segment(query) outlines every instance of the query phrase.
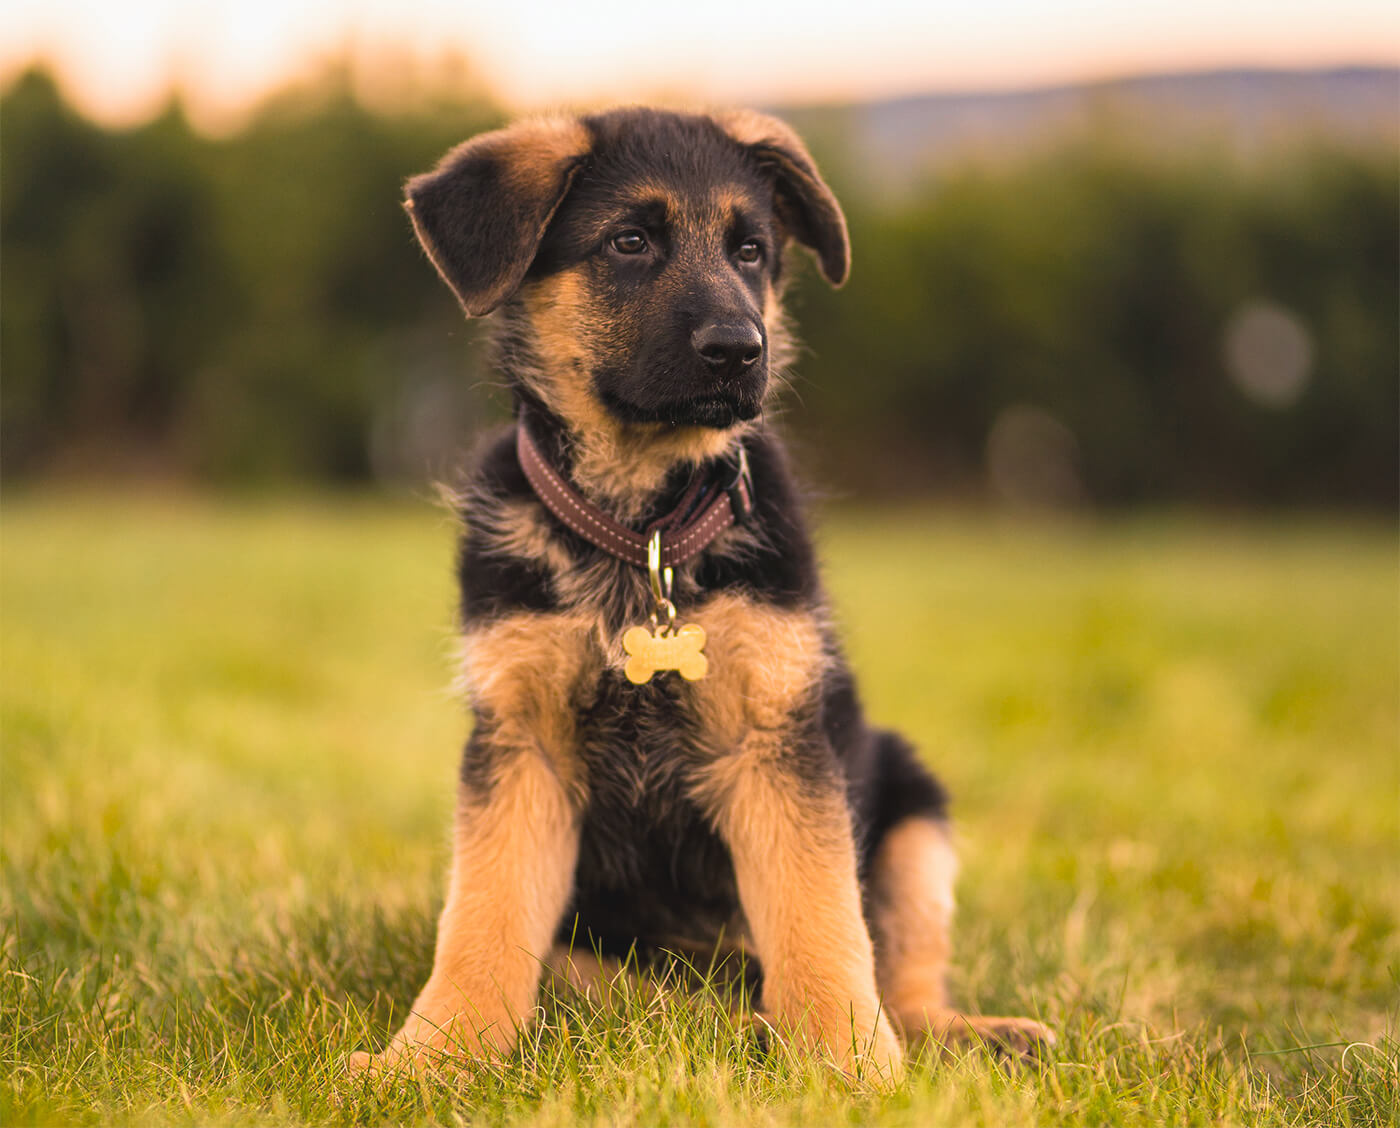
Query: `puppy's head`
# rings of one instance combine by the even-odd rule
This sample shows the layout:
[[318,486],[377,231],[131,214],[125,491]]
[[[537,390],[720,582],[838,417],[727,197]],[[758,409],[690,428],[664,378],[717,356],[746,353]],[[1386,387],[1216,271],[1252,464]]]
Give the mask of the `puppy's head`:
[[825,278],[838,286],[848,274],[849,248],[843,214],[798,137],[778,120],[751,112],[709,116],[627,108],[581,119],[530,121],[476,137],[451,152],[435,170],[408,182],[407,203],[419,240],[469,316],[503,308],[508,372],[578,432],[626,428],[656,434],[722,433],[759,415],[769,383],[770,363],[780,330],[777,298],[784,246],[793,239],[814,251]]

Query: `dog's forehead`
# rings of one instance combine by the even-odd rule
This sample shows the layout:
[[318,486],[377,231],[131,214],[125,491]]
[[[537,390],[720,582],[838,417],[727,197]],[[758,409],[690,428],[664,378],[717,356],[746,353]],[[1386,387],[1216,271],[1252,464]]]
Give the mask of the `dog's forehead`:
[[769,176],[747,150],[707,117],[647,110],[623,110],[583,119],[593,141],[587,167],[577,186],[583,202],[595,205],[622,207],[651,203],[663,204],[669,213],[721,213],[762,208],[773,199]]

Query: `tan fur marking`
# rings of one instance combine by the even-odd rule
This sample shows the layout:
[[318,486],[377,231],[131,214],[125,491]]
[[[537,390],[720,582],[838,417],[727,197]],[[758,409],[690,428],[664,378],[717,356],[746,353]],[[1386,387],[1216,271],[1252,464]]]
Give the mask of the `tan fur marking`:
[[[684,204],[671,185],[660,179],[637,179],[628,183],[625,189],[627,201],[639,208],[646,209],[659,204],[670,219]],[[616,227],[617,219],[613,211],[590,217],[589,227],[583,229],[599,241]]]
[[513,556],[541,563],[552,573],[559,573],[572,566],[572,559],[566,550],[558,543],[553,534],[552,520],[536,500],[505,501],[500,504],[490,535],[497,548]]
[[502,749],[541,750],[559,777],[570,785],[581,786],[581,768],[574,750],[576,694],[582,684],[601,670],[602,652],[598,644],[595,618],[584,615],[520,613],[494,622],[466,635],[463,645],[462,682],[478,715],[488,715],[493,725],[491,744]]
[[731,751],[750,728],[777,730],[786,725],[797,706],[815,692],[824,666],[823,640],[816,617],[807,611],[786,611],[734,594],[720,594],[684,616],[686,622],[696,622],[706,630],[709,674],[695,685],[696,701],[706,735],[720,750]]
[[788,149],[805,156],[807,152],[806,146],[791,126],[777,118],[748,109],[739,109],[716,112],[712,116],[725,132],[742,145],[770,145]]
[[722,184],[711,189],[708,195],[708,203],[713,212],[724,219],[729,219],[736,212],[746,207],[756,206],[749,194],[735,185]]
[[592,355],[590,343],[607,333],[609,326],[605,312],[596,308],[583,267],[573,267],[531,284],[521,292],[543,371],[537,374],[539,386],[535,389],[579,436],[610,426],[610,416],[590,388],[588,374],[598,358]]
[[708,203],[713,215],[719,222],[722,230],[726,230],[736,213],[746,210],[759,210],[761,206],[749,193],[736,185],[722,184],[711,189],[708,196]]
[[581,438],[575,469],[576,482],[587,492],[619,502],[618,517],[630,520],[644,507],[650,495],[660,488],[672,468],[679,464],[695,466],[709,460],[728,456],[751,426],[745,424],[725,430],[693,426],[672,427],[661,423],[626,424],[613,422],[605,432],[585,433]]
[[589,151],[592,143],[587,130],[579,119],[560,116],[525,118],[498,132],[503,144],[520,154],[519,159],[510,163],[506,169],[507,182],[517,191],[529,195],[551,190],[557,178],[556,171],[560,163]]
[[927,1037],[948,1046],[987,1043],[1021,1055],[1031,1055],[1056,1041],[1050,1030],[1032,1019],[965,1015],[947,1005],[945,978],[950,956],[957,858],[945,826],[931,820],[913,816],[890,829],[880,845],[871,872],[871,919],[880,991],[892,1018],[908,1038]]
[[[767,332],[770,363],[770,399],[777,398],[783,388],[788,387],[787,370],[796,361],[797,345],[783,303],[781,288],[775,290],[771,284],[765,287],[763,314]],[[785,285],[790,275],[785,275],[781,285]]]
[[524,752],[503,765],[485,803],[474,803],[466,794],[459,805],[453,864],[446,903],[439,921],[433,971],[403,1026],[378,1061],[384,1065],[406,1064],[440,1052],[470,1056],[509,1051],[534,1007],[544,959],[571,889],[578,846],[578,814],[558,776],[541,756]]
[[911,817],[887,832],[874,859],[871,876],[871,922],[876,951],[877,976],[885,1004],[901,1027],[921,1028],[927,1023],[923,1013],[941,1011],[945,1005],[945,977],[949,959],[957,860],[945,828],[930,820]]

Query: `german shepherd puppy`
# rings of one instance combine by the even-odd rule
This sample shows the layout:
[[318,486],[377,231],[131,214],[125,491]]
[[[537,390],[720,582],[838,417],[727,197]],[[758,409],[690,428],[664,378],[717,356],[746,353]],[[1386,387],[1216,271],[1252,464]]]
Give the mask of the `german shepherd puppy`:
[[[466,487],[459,567],[465,684],[476,718],[461,766],[453,864],[430,978],[387,1050],[355,1064],[403,1064],[436,1052],[469,1056],[508,1052],[533,1010],[545,968],[576,981],[627,954],[678,953],[707,964],[717,951],[741,950],[760,971],[762,1012],[774,1028],[852,1072],[898,1072],[904,1037],[979,1039],[1024,1053],[1051,1036],[1032,1020],[965,1016],[949,1008],[945,992],[956,865],[943,790],[898,735],[868,728],[834,633],[783,446],[761,418],[775,375],[792,356],[780,306],[784,249],[791,240],[810,249],[831,285],[845,281],[850,256],[844,216],[799,138],[779,120],[749,112],[705,116],[631,108],[568,120],[533,120],[471,139],[407,185],[407,208],[424,249],[469,316],[496,313],[499,366],[514,393],[518,423],[486,448]],[[664,538],[706,505],[726,518],[696,552],[674,558],[671,583],[612,543],[660,529]]]

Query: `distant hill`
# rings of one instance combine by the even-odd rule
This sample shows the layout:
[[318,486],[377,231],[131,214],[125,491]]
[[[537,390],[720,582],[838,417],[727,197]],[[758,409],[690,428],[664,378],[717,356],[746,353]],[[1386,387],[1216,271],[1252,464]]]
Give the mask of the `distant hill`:
[[1236,69],[1142,76],[1085,84],[983,93],[938,93],[860,104],[782,108],[781,112],[815,140],[835,134],[852,147],[862,163],[874,165],[883,179],[904,184],[918,172],[952,158],[1019,151],[1101,120],[1156,130],[1165,144],[1210,136],[1244,153],[1301,132],[1347,139],[1400,142],[1400,67],[1354,67],[1315,70]]

